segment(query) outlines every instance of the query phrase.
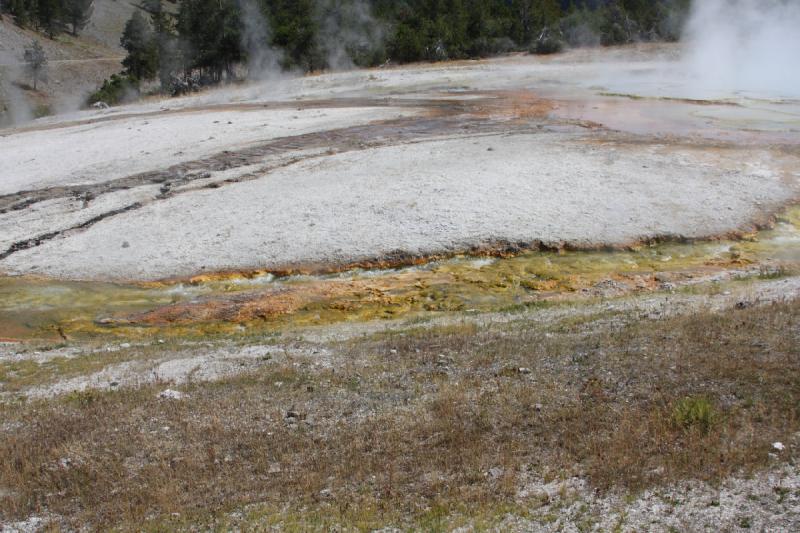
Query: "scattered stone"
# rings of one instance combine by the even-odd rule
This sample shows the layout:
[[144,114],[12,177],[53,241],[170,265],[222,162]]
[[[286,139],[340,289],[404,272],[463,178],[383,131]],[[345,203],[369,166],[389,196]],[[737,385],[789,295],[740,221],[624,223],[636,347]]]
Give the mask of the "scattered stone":
[[492,467],[487,473],[488,476],[493,479],[499,479],[504,473],[504,469],[500,467]]
[[532,373],[531,369],[524,367],[520,367],[518,370],[519,373],[525,375],[530,374]]
[[182,392],[170,389],[167,389],[159,393],[158,397],[162,399],[179,400],[183,399],[185,395]]
[[439,354],[437,357],[436,365],[441,367],[442,366],[446,366],[450,364],[454,363],[454,358],[448,356],[444,354]]
[[785,446],[783,443],[779,442],[775,442],[772,444],[772,448],[777,451],[783,451],[785,450]]
[[130,247],[130,243],[127,241],[123,241],[122,246],[120,247],[124,248],[128,248]]

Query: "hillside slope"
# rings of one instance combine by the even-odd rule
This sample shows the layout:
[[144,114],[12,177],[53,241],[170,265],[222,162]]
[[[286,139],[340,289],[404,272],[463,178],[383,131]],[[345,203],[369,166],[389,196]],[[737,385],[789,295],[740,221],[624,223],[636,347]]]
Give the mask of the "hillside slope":
[[[51,40],[37,32],[18,27],[9,16],[0,16],[0,125],[21,121],[38,114],[63,111],[78,108],[88,93],[97,88],[105,78],[120,70],[124,52],[118,43],[124,26],[136,8],[134,4],[123,0],[95,0],[94,11],[91,21],[78,37],[62,34]],[[34,40],[38,40],[42,45],[48,58],[47,79],[38,84],[36,92],[29,86],[31,81],[25,70],[22,60],[25,48]]]

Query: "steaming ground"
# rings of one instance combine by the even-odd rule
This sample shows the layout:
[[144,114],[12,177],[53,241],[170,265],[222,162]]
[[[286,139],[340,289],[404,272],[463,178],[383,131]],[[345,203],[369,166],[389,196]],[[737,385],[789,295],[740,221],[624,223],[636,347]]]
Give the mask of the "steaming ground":
[[677,48],[660,46],[572,53],[552,59],[517,57],[488,61],[353,72],[278,81],[92,113],[75,114],[0,133],[0,270],[13,274],[37,274],[74,279],[151,280],[224,270],[277,269],[305,264],[340,265],[393,254],[428,255],[507,243],[586,247],[630,244],[659,237],[701,238],[746,231],[798,197],[800,109],[798,102],[715,91],[701,96],[678,75]]

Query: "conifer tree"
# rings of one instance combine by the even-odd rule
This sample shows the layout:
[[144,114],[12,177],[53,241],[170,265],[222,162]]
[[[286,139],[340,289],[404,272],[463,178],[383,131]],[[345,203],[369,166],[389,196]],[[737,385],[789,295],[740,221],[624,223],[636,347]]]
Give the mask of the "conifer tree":
[[47,58],[44,49],[38,40],[34,40],[29,47],[26,47],[24,51],[24,60],[26,65],[26,69],[32,79],[34,91],[38,89],[38,82],[42,79],[46,78],[45,74],[45,70],[47,63]]
[[120,42],[121,46],[128,52],[122,63],[129,77],[138,82],[144,80],[151,79],[155,76],[157,68],[157,61],[156,50],[152,31],[143,15],[140,11],[135,11],[125,26]]
[[78,35],[78,31],[83,29],[89,22],[92,16],[94,7],[93,0],[64,0],[63,5],[63,15],[64,19],[71,27],[71,33],[74,37]]

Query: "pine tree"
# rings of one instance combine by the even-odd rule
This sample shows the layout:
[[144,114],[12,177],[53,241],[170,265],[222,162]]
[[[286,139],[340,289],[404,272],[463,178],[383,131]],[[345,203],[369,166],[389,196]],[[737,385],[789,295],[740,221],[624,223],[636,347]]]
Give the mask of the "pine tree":
[[157,70],[157,54],[152,32],[147,22],[140,11],[135,11],[125,26],[120,42],[121,46],[128,52],[122,63],[128,75],[136,82],[153,78]]
[[72,28],[71,32],[73,36],[77,36],[79,30],[81,30],[87,25],[91,18],[93,13],[93,0],[64,0],[63,5],[63,15],[65,20]]
[[36,19],[40,28],[42,28],[48,37],[52,39],[63,30],[63,8],[61,0],[38,0],[36,3]]
[[162,90],[166,90],[173,81],[173,75],[179,70],[180,58],[180,49],[176,40],[174,17],[164,9],[162,0],[146,0],[143,9],[150,14],[150,23],[152,27],[155,46],[158,78],[160,82]]
[[241,47],[241,27],[240,12],[236,0],[184,0],[181,5],[178,17],[178,34],[188,45],[191,54],[188,58],[190,68],[198,68],[215,81],[221,81],[223,72],[231,74],[235,63],[243,58]]
[[25,48],[24,53],[24,60],[26,65],[26,69],[32,79],[33,85],[33,89],[37,91],[38,85],[38,81],[45,78],[45,70],[47,63],[47,58],[44,49],[38,40],[34,40],[30,46]]
[[299,66],[309,71],[325,67],[326,60],[318,41],[319,31],[318,22],[315,17],[315,4],[313,0],[273,0],[268,5],[271,20],[273,28],[273,44],[285,49],[285,67]]

